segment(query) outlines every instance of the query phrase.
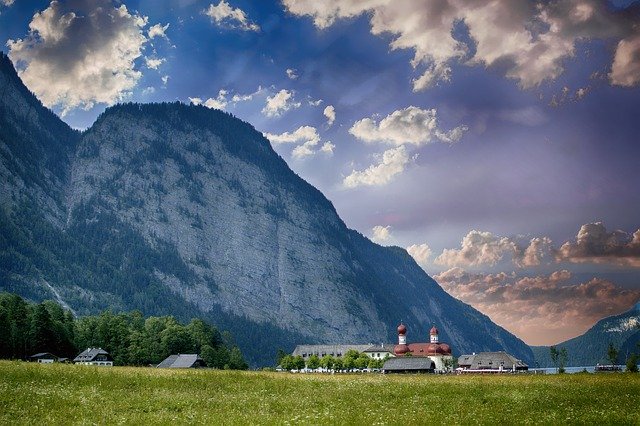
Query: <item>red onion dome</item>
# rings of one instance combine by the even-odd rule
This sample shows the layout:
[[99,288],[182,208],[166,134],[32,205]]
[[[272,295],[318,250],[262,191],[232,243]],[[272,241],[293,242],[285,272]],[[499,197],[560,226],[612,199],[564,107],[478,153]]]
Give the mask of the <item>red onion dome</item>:
[[440,347],[443,353],[443,354],[450,355],[451,355],[451,349],[449,345],[445,343],[441,343],[443,344],[440,344]]
[[398,327],[397,330],[398,334],[401,335],[405,335],[407,330],[407,329],[405,325],[401,323]]
[[394,353],[397,355],[403,355],[410,351],[408,345],[404,344],[402,345],[396,345],[394,348]]
[[433,326],[430,331],[430,335],[438,334],[438,329],[434,326]]

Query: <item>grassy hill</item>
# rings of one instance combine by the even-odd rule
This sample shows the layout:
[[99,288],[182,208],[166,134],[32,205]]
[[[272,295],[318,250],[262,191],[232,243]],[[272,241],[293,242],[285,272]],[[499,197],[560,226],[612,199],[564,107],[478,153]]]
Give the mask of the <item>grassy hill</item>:
[[573,423],[640,424],[640,374],[601,374],[495,376],[375,375],[299,375],[287,373],[239,372],[206,370],[176,371],[128,367],[101,368],[69,365],[46,365],[1,361],[0,370],[0,424],[112,424],[116,423],[151,424],[266,424],[408,424],[437,422],[443,424],[513,424],[536,423],[556,424]]

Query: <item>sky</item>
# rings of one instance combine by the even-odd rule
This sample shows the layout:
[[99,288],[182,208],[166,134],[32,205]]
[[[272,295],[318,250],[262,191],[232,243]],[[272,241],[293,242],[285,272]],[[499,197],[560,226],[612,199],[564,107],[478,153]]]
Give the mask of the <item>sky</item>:
[[380,244],[404,247],[447,292],[473,306],[531,345],[553,344],[581,334],[601,318],[628,310],[640,297],[640,1],[567,0],[281,0],[202,0],[84,0],[54,1],[0,0],[0,42],[30,90],[74,128],[87,129],[104,109],[113,103],[178,101],[222,109],[246,121],[264,134],[293,170],[330,198],[345,223]]

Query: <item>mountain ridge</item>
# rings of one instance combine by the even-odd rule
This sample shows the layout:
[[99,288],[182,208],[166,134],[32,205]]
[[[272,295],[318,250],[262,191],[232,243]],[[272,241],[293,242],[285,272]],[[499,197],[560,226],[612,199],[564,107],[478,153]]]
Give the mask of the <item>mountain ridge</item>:
[[[395,340],[395,327],[401,318],[408,325],[410,339],[423,340],[432,323],[438,323],[442,336],[458,352],[504,349],[529,362],[534,358],[529,347],[481,313],[447,294],[402,248],[379,246],[345,225],[331,202],[318,190],[293,172],[260,132],[230,114],[198,106],[175,103],[153,104],[120,104],[106,109],[91,127],[81,133],[59,124],[40,103],[28,112],[13,105],[29,104],[31,93],[11,75],[12,65],[5,56],[0,65],[1,176],[5,182],[1,212],[0,288],[37,300],[56,296],[81,315],[103,309],[139,309],[151,315],[173,314],[183,319],[204,314],[220,327],[230,329],[253,366],[270,364],[278,346],[291,351],[296,343],[357,343]],[[29,161],[32,149],[52,158],[31,168],[17,167]],[[59,145],[65,148],[61,157],[48,153]],[[4,93],[10,93],[11,102],[6,102]],[[41,124],[53,119],[51,128]]]

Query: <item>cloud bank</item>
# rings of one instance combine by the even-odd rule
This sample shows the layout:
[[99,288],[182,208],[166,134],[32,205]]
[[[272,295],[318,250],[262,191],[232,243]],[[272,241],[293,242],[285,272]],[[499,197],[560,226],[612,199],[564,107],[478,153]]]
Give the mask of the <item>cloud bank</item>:
[[[602,0],[558,0],[547,2],[532,2],[528,0],[444,0],[440,1],[418,0],[328,0],[320,2],[312,0],[283,0],[284,7],[294,15],[311,17],[316,27],[324,29],[332,25],[336,20],[352,18],[365,14],[369,17],[370,30],[373,35],[391,35],[390,49],[409,49],[413,51],[412,68],[420,69],[421,74],[413,80],[413,91],[420,91],[451,79],[451,63],[460,63],[468,65],[499,66],[508,78],[516,80],[522,88],[531,88],[545,81],[557,78],[564,70],[563,62],[574,56],[577,42],[596,39],[618,40],[610,76],[611,84],[627,86],[638,84],[640,73],[638,56],[640,27],[638,17],[624,11],[613,11]],[[469,40],[459,36],[456,31],[461,24],[468,32]]]
[[550,274],[530,277],[519,277],[514,274],[499,273],[495,274],[471,274],[460,268],[452,268],[433,277],[448,293],[471,305],[489,316],[492,320],[525,340],[528,344],[541,345],[555,344],[583,333],[597,321],[607,316],[618,314],[627,310],[640,299],[640,291],[623,289],[610,281],[594,278],[586,282],[575,284],[570,284],[571,272],[564,270],[557,271]]

